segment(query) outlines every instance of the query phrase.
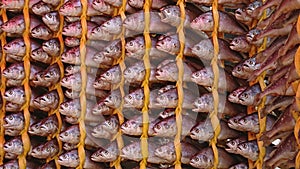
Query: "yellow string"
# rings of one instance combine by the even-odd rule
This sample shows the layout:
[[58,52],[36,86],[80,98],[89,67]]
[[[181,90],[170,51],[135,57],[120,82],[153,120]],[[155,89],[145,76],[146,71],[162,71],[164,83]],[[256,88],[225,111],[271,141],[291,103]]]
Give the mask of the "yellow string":
[[81,73],[81,87],[80,98],[81,112],[79,120],[80,138],[80,142],[78,146],[78,153],[80,160],[80,164],[77,168],[82,169],[84,165],[85,161],[85,147],[84,149],[86,135],[85,124],[84,119],[85,121],[86,107],[86,92],[87,74],[85,62],[86,54],[86,48],[85,43],[86,45],[87,25],[86,17],[87,9],[87,4],[88,4],[87,0],[81,0],[82,8],[81,20],[82,32],[82,36],[80,42],[80,51],[81,69],[80,67]]
[[[3,124],[3,120],[5,116],[5,108],[6,100],[2,98],[3,94],[4,95],[6,88],[6,78],[3,76],[1,76],[1,90],[2,106],[0,110],[0,114],[1,124]],[[4,134],[4,129],[3,125],[1,125],[0,128],[0,165],[4,164],[3,163],[4,153],[3,145],[5,141]],[[0,66],[1,64],[1,71],[2,73],[6,66],[6,55],[4,51],[5,50],[2,50],[2,55],[1,61]],[[1,36],[1,43],[2,49],[4,48],[3,47],[6,43],[6,34],[4,31]],[[4,23],[5,21],[6,23],[7,19],[6,10],[4,9],[1,10],[1,15]]]
[[214,80],[212,88],[212,92],[214,101],[214,108],[213,112],[211,112],[210,116],[212,124],[214,131],[214,138],[210,141],[213,150],[214,156],[214,164],[213,168],[217,169],[219,163],[217,145],[216,147],[217,142],[217,138],[220,132],[220,125],[218,117],[218,108],[219,102],[218,85],[219,77],[218,58],[219,51],[218,36],[219,19],[218,4],[218,0],[214,0],[212,5],[212,9],[214,24],[212,35],[213,42],[214,48],[214,56],[211,62],[212,67],[214,75]]
[[185,15],[185,7],[184,0],[180,0],[176,2],[178,6],[179,4],[181,16],[181,21],[178,27],[177,28],[177,32],[179,37],[180,45],[180,49],[179,53],[176,58],[176,62],[178,69],[178,79],[176,84],[177,88],[178,98],[178,104],[176,109],[175,110],[176,119],[177,133],[175,137],[174,142],[175,150],[176,154],[175,169],[181,169],[181,144],[182,122],[182,107],[184,95],[183,88],[183,78],[184,72],[183,59],[183,55],[185,43],[184,27]]
[[146,45],[145,53],[143,58],[145,69],[145,77],[142,85],[144,89],[144,104],[142,109],[143,121],[143,128],[141,138],[141,148],[143,160],[140,163],[140,168],[142,169],[146,169],[148,154],[148,135],[149,121],[148,108],[150,96],[149,82],[150,72],[150,64],[149,51],[151,48],[151,39],[149,34],[150,32],[150,10],[152,2],[152,0],[145,0],[144,7],[144,20],[145,22],[144,29],[145,47]]
[[25,78],[23,82],[24,86],[25,93],[26,99],[25,105],[23,107],[24,114],[25,126],[22,132],[21,136],[23,144],[23,149],[24,149],[23,153],[19,156],[19,166],[21,169],[25,169],[26,167],[26,156],[29,150],[31,145],[29,137],[27,132],[29,127],[30,120],[29,103],[30,105],[31,90],[29,85],[30,67],[30,40],[29,36],[30,32],[29,32],[30,27],[29,8],[29,0],[25,0],[24,9],[23,7],[23,12],[25,24],[25,30],[23,34],[24,41],[26,46],[26,53],[24,57],[24,62]]

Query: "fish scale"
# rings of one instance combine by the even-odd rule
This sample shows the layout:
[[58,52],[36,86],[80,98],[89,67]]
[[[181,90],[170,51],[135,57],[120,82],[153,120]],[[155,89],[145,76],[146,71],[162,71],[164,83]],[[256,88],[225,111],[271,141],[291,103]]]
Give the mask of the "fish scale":
[[[96,153],[96,149],[106,146],[93,144],[97,139],[91,134],[93,129],[106,119],[116,117],[117,121],[113,128],[107,123],[105,130],[113,130],[104,138],[99,139],[108,145],[116,140],[118,151],[125,150],[130,141],[136,138],[125,135],[119,127],[126,121],[133,120],[134,115],[140,116],[138,134],[141,140],[137,147],[140,151],[139,158],[131,167],[123,154],[110,159],[110,166],[118,169],[138,166],[142,168],[162,168],[163,159],[152,158],[152,154],[155,149],[151,144],[152,139],[157,138],[148,133],[153,125],[150,116],[162,111],[165,105],[172,110],[168,118],[157,117],[153,123],[162,124],[170,118],[174,118],[171,122],[176,129],[171,138],[175,155],[174,165],[168,164],[163,166],[177,169],[186,167],[206,165],[216,168],[224,165],[228,168],[234,168],[230,162],[234,155],[229,154],[230,157],[219,155],[223,153],[222,141],[217,139],[221,131],[227,128],[220,125],[220,120],[229,121],[240,115],[244,116],[247,105],[249,115],[254,109],[258,112],[258,118],[255,122],[255,132],[259,131],[255,137],[250,131],[248,140],[261,140],[264,144],[257,144],[258,148],[257,161],[239,161],[238,167],[244,167],[244,163],[250,167],[264,168],[263,156],[270,143],[264,138],[273,136],[270,140],[277,138],[283,141],[286,135],[299,130],[298,114],[294,112],[299,110],[298,100],[291,99],[288,106],[279,103],[273,106],[273,101],[279,97],[294,97],[300,94],[296,90],[299,83],[298,66],[286,69],[289,65],[300,61],[285,58],[294,55],[299,40],[296,35],[296,23],[290,32],[291,24],[295,19],[295,14],[289,13],[294,8],[298,8],[298,2],[293,8],[286,8],[294,0],[269,0],[260,7],[248,6],[249,0],[238,1],[215,0],[207,1],[186,1],[130,0],[127,5],[124,0],[70,0],[66,2],[44,0],[39,2],[26,0],[17,0],[10,5],[1,3],[3,21],[6,22],[15,15],[23,17],[25,28],[23,36],[25,46],[13,54],[3,49],[1,61],[1,73],[13,63],[23,63],[25,77],[18,81],[12,77],[1,76],[1,92],[2,96],[16,84],[24,89],[24,101],[20,100],[11,102],[9,94],[1,99],[2,110],[0,114],[0,119],[4,119],[12,111],[20,110],[24,118],[24,125],[21,130],[7,127],[1,128],[0,147],[3,147],[5,141],[12,136],[20,136],[24,150],[19,159],[15,160],[13,153],[9,152],[4,156],[4,149],[0,148],[0,163],[6,166],[16,166],[20,168],[53,165],[57,168],[65,167],[86,168],[109,168],[102,162],[92,161],[91,154]],[[184,119],[186,115],[193,117],[188,121],[194,125],[201,117],[211,121],[213,134],[213,138],[205,142],[207,150],[201,148],[201,155],[192,157],[193,163],[183,165],[181,160],[184,155],[182,140],[190,140],[190,135],[182,136],[186,123]],[[36,137],[27,134],[33,118],[38,121],[52,115],[57,118],[57,132],[39,138],[42,143],[54,139],[57,143],[55,156],[44,154],[46,162],[30,156],[29,150]],[[186,30],[201,36],[204,35],[200,26],[193,30],[188,30],[188,22],[195,22],[202,18],[201,22],[210,21],[209,26],[214,23],[205,34],[204,39],[211,38],[210,59],[204,60],[185,53],[185,49],[194,46],[187,42]],[[268,43],[266,39],[255,42],[255,48],[249,49],[248,41],[240,46],[241,41],[231,41],[232,36],[220,32],[255,35],[241,24],[246,18],[241,17],[250,17],[250,21],[246,23],[261,40],[264,35],[279,37],[271,31],[284,29],[278,23],[290,24],[281,34],[288,37],[277,50],[276,44]],[[53,7],[59,18],[55,25],[47,24],[33,28],[31,22],[36,17],[33,13],[29,18],[29,11],[40,4]],[[260,65],[254,75],[248,76],[243,80],[230,76],[235,81],[233,86],[221,78],[221,71],[231,72],[233,67],[239,64],[234,70],[240,69],[246,75],[251,73],[246,71],[253,66],[248,59],[247,55],[255,57],[257,63],[266,62]],[[178,42],[172,44],[176,52],[171,55],[165,53],[158,57],[151,57],[157,44],[153,39],[162,36],[169,36],[176,33]],[[218,81],[225,81],[225,86],[229,84],[232,89],[222,94],[229,95],[228,100],[234,102],[233,107],[241,107],[236,105],[241,103],[245,105],[235,113],[227,114],[223,117],[218,117],[219,104],[224,103],[218,89],[222,87]],[[185,68],[186,62],[194,68],[191,73],[199,71],[199,67],[210,65],[213,73],[209,75],[209,85],[203,86],[187,79]],[[202,112],[191,112],[193,100],[188,94],[187,89],[192,91],[194,95],[212,93],[211,105],[207,117]],[[74,68],[79,78],[76,85],[66,79],[75,74],[71,71],[66,71],[67,77],[64,73],[64,68],[73,64],[63,63],[62,54],[66,51],[71,52],[69,47],[77,48],[78,67]],[[279,122],[278,131],[274,129],[269,133],[265,132],[266,120],[261,118],[262,114],[268,117],[270,113],[279,121],[284,120],[281,115],[289,109],[289,119],[293,121],[284,129]],[[71,125],[77,125],[80,135],[78,146],[59,139],[65,128]],[[126,46],[130,36],[143,37],[144,41],[143,47],[136,56],[126,57],[127,51]],[[75,117],[68,113],[60,112],[61,103],[66,102],[70,99],[78,99],[79,108]],[[225,50],[235,49],[245,53],[231,64],[229,59],[218,60],[218,54]],[[153,15],[153,12],[168,12],[168,6],[176,8],[176,21],[168,25],[162,21],[170,15]],[[105,28],[105,36],[96,38],[93,43],[89,21],[95,22],[99,27]],[[126,100],[130,93],[137,89],[142,91],[143,97],[136,97],[141,101],[139,106],[129,105]],[[170,63],[170,59],[174,64],[167,65],[164,69],[174,80],[166,79],[152,80],[158,77],[155,72],[160,69],[159,64]],[[137,59],[142,60],[143,68],[137,71],[139,77],[125,76],[125,72],[130,75],[129,67],[135,63],[139,67]],[[7,32],[1,36],[1,43],[2,49],[10,41],[21,36]],[[270,167],[300,165],[289,160],[287,164],[283,166],[276,158],[285,159],[275,153],[271,153],[276,161],[269,163]],[[81,28],[68,34],[63,33],[64,26],[72,25],[71,20],[76,21]],[[275,59],[269,57],[267,53],[276,49],[278,62],[284,69],[267,64]],[[268,26],[259,32],[256,26],[255,20],[261,17],[263,8],[267,10],[267,14],[270,18],[258,23],[258,27]],[[115,22],[107,22],[111,18],[120,16],[122,21],[115,30],[108,30]],[[238,7],[246,16],[239,15],[235,18],[229,15],[227,9],[237,9]],[[187,6],[198,8],[198,16],[203,13],[210,13],[209,18],[194,16]],[[127,22],[127,18],[138,15],[136,19],[145,18],[140,20],[142,28],[135,27],[134,22]],[[56,91],[57,95],[53,104],[48,106],[51,100],[46,96],[41,96],[52,91]],[[231,31],[227,29],[223,21],[224,14],[232,19]],[[36,75],[32,74],[31,65],[39,65],[44,71]],[[118,67],[118,75],[111,78],[104,73],[110,73],[114,65]],[[37,99],[46,107],[38,110],[38,105],[32,106],[29,101]],[[51,74],[48,68],[53,65],[57,66],[55,70],[57,76],[47,79]],[[38,49],[31,45],[32,39],[40,38],[37,42],[44,45]],[[260,89],[256,94],[249,90],[255,82]],[[108,11],[104,8],[98,9],[92,6],[105,4],[110,6]],[[225,45],[226,49],[222,45],[218,38],[233,42]],[[89,17],[107,16],[106,22],[92,18]],[[109,95],[115,89],[120,97],[116,98]],[[32,75],[39,80],[34,86],[31,79]],[[273,5],[278,6],[274,13],[268,8]],[[44,52],[48,55],[35,56],[37,51]],[[89,60],[94,58],[95,53],[99,54],[97,61]],[[92,110],[95,103],[98,103],[97,112]],[[175,65],[177,69],[167,69],[169,65]],[[295,159],[298,150],[289,156]],[[278,82],[278,76],[287,81]],[[189,21],[184,18],[191,16],[195,17]],[[36,165],[32,166],[32,159],[37,161]],[[211,11],[202,5],[210,5]],[[151,95],[154,91],[158,91],[157,96]],[[96,48],[94,52],[90,52],[90,47]],[[42,29],[46,29],[49,34],[44,34]],[[246,90],[237,87],[246,85]],[[68,153],[63,153],[63,144]],[[50,16],[42,12],[37,15]],[[192,40],[201,41],[194,36]],[[14,13],[21,9],[23,13]],[[191,139],[191,143],[197,145],[195,141]],[[39,97],[30,92],[37,92]],[[65,90],[66,82],[69,89]],[[283,16],[278,15],[283,13],[288,13]],[[274,26],[269,22],[274,20]],[[289,71],[285,77],[284,71]],[[139,78],[136,83],[133,78]],[[264,30],[271,32],[264,34]],[[113,47],[119,48],[115,52]],[[119,42],[116,46],[113,41]],[[13,55],[21,53],[22,56]],[[128,29],[133,29],[129,34]],[[269,109],[266,113],[265,106]],[[132,111],[133,115],[127,114]],[[67,42],[67,38],[72,41]],[[105,108],[110,109],[105,112]],[[244,131],[242,135],[248,133]]]

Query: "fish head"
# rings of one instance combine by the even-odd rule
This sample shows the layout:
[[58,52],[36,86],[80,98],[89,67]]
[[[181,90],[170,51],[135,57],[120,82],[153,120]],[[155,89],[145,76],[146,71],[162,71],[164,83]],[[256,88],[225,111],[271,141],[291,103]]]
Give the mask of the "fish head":
[[252,105],[252,104],[255,100],[255,96],[254,92],[253,92],[250,90],[245,90],[244,92],[239,95],[239,103],[243,105],[250,105],[248,106]]
[[193,104],[195,108],[194,109],[195,111],[206,112],[212,111],[211,110],[211,105],[213,102],[213,98],[211,94],[205,94],[201,96],[196,99]]
[[119,107],[122,100],[121,95],[121,93],[119,92],[115,92],[117,93],[112,92],[111,94],[104,99],[104,103],[108,106],[110,107],[117,108]]
[[3,169],[19,169],[19,167],[18,160],[11,160],[3,164],[0,168],[3,167]]
[[212,159],[205,154],[204,153],[200,153],[200,154],[195,155],[197,156],[192,157],[190,161],[190,165],[194,166],[192,167],[201,168],[209,168],[213,166],[213,159]]
[[93,128],[92,135],[97,138],[105,138],[110,139],[112,135],[111,134],[109,131],[105,130],[103,125],[101,124]]
[[49,133],[51,132],[52,134],[52,131],[56,131],[58,128],[58,122],[56,118],[51,118],[47,119],[44,123],[41,124],[40,129],[42,132]]
[[167,66],[164,66],[160,68],[156,69],[155,73],[155,77],[159,80],[167,80],[174,81],[172,74],[175,71],[171,71],[175,68],[170,67],[166,65]]
[[20,138],[15,138],[13,139],[12,139],[7,142],[5,142],[5,144],[3,146],[4,151],[9,152],[17,152],[21,154],[23,150],[23,145],[22,140],[18,139]]
[[71,23],[70,24],[63,27],[63,29],[62,34],[68,36],[72,35],[72,36],[76,35],[80,35],[82,31],[81,22],[79,21]]
[[241,93],[246,90],[247,86],[243,86],[245,87],[240,87],[231,92],[228,96],[228,100],[233,103],[239,103],[239,99],[238,98]]
[[180,46],[180,42],[178,38],[177,36],[177,38],[169,36],[163,35],[161,36],[160,36],[157,43],[156,44],[156,48],[162,51],[173,54],[177,54],[179,50]]
[[117,117],[118,116],[113,116],[107,120],[106,119],[103,123],[103,129],[107,130],[108,131],[112,132],[117,130],[119,125],[119,121]]
[[96,115],[102,115],[102,113],[108,112],[111,108],[108,106],[103,102],[100,103],[95,105],[96,106],[92,109],[92,113]]
[[40,97],[37,97],[35,100],[35,102],[37,102],[41,105],[50,105],[56,102],[58,98],[58,96],[57,92],[51,92],[49,93],[48,93]]
[[40,14],[38,15],[46,13],[51,11],[51,8],[50,7],[47,3],[41,2],[34,4],[31,9],[32,9],[32,11],[36,14]]
[[48,141],[43,147],[41,151],[43,155],[50,157],[51,157],[58,153],[59,149],[58,144],[56,140],[50,140],[52,141]]
[[230,43],[230,48],[233,50],[243,49],[251,47],[250,46],[250,44],[249,44],[244,36],[238,36],[234,38]]
[[237,115],[232,117],[228,120],[228,126],[233,129],[239,129],[239,124],[238,126],[239,119],[240,119],[245,116],[243,114],[239,114],[241,115]]
[[211,10],[210,12],[205,12],[207,13],[202,14],[194,19],[191,23],[191,25],[190,23],[191,28],[198,30],[207,31],[211,30],[211,29],[213,26],[213,18]]
[[38,157],[42,155],[42,149],[44,145],[45,144],[41,144],[33,148],[30,155],[34,157]]
[[250,58],[245,61],[244,60],[243,67],[246,71],[252,71],[257,70],[260,66],[260,64],[256,62],[256,57],[252,57]]
[[79,16],[81,14],[82,10],[82,6],[80,0],[70,0],[68,1],[62,5],[59,9],[59,13],[64,16]]
[[174,131],[177,131],[176,125],[174,119],[173,119],[174,117],[173,116],[167,119],[165,119],[157,123],[153,126],[154,135],[158,135],[162,136],[169,133],[174,133]]
[[252,116],[246,116],[238,120],[238,125],[242,126],[244,128],[252,128],[259,124],[258,120],[256,120],[253,118],[250,117]]
[[73,150],[73,149],[77,148],[77,144],[73,144],[66,142],[63,144],[63,149],[67,151]]
[[36,27],[31,30],[31,35],[34,37],[49,36],[52,34],[51,30],[44,25],[40,25]]
[[12,33],[23,33],[23,32],[25,29],[25,24],[23,15],[19,15],[9,20],[1,25],[1,29],[5,32]]
[[242,64],[237,64],[239,65],[236,65],[232,71],[232,75],[236,77],[244,79],[248,77],[249,76],[249,72],[246,71]]
[[93,37],[94,38],[99,37],[97,39],[100,37],[106,36],[104,35],[109,33],[103,29],[101,28],[103,27],[99,26],[94,28],[93,28],[91,32],[91,39]]
[[5,128],[18,129],[22,129],[22,128],[24,124],[24,116],[20,113],[12,113],[14,114],[10,114],[4,117],[3,127]]
[[135,91],[131,93],[130,93],[124,97],[124,106],[127,107],[127,106],[130,107],[142,107],[143,105],[144,93],[142,89],[139,89]]
[[136,65],[129,67],[125,69],[123,74],[124,74],[125,81],[130,82],[128,83],[137,81],[142,80],[144,79],[145,71],[145,70],[144,66],[142,62],[137,62],[141,65]]
[[24,78],[24,76],[25,74],[23,65],[19,64],[14,64],[9,67],[5,69],[4,70],[2,74],[3,76],[7,78],[20,79]]
[[41,48],[40,48],[33,50],[31,53],[31,57],[35,60],[46,60],[44,59],[49,58],[49,55]]
[[73,126],[64,131],[65,132],[60,133],[59,137],[61,141],[66,142],[71,142],[73,140],[79,140],[80,138],[80,134],[79,129],[77,125],[76,125],[74,126]]
[[40,135],[42,132],[40,128],[41,128],[41,122],[37,122],[37,123],[31,125],[29,128],[28,132],[33,135]]
[[257,144],[255,144],[252,142],[242,142],[244,143],[240,143],[237,148],[237,152],[240,154],[253,155],[257,155],[258,153],[258,149]]
[[9,112],[13,112],[21,110],[22,107],[23,106],[12,102],[6,102],[5,109],[5,110]]
[[73,150],[69,151],[63,154],[58,157],[58,163],[61,165],[69,167],[75,167],[79,166],[80,162],[79,155],[78,156],[78,151],[76,150]]
[[[141,20],[139,15],[141,14],[139,13],[136,13],[128,15],[124,21],[123,22],[123,26],[128,29],[133,30],[138,30],[141,25],[139,24],[144,24],[140,22]],[[143,13],[142,15],[144,15]]]
[[42,49],[46,52],[50,54],[51,52],[51,54],[55,54],[60,51],[60,45],[58,40],[56,39],[51,39],[49,40],[44,42],[42,46]]
[[60,71],[58,67],[54,68],[56,67],[54,67],[50,69],[43,75],[45,76],[43,76],[45,81],[50,81],[54,83],[58,81],[60,77]]
[[126,134],[135,135],[140,135],[138,134],[142,133],[142,124],[140,122],[133,120],[129,120],[125,122],[121,125],[121,131]]
[[46,14],[42,17],[43,22],[49,25],[53,25],[58,23],[59,19],[58,16],[59,16],[57,12],[50,12]]
[[115,66],[105,72],[101,75],[100,74],[100,79],[108,82],[116,82],[116,83],[120,81],[121,79],[121,71],[119,66],[117,66],[119,65]]
[[80,51],[79,47],[75,47],[63,53],[61,57],[62,62],[73,64],[77,64],[81,62],[80,59]]
[[128,0],[128,4],[132,7],[136,8],[141,7],[143,7],[144,3],[144,1],[138,0]]
[[245,8],[238,8],[235,12],[235,16],[237,20],[243,21],[247,16],[248,15]]
[[80,45],[80,39],[79,38],[71,37],[66,37],[64,40],[66,46],[71,47],[75,47]]
[[251,15],[252,14],[254,10],[263,5],[261,1],[254,1],[248,5],[246,9],[247,14]]
[[247,41],[251,43],[252,42],[256,40],[256,36],[260,34],[261,32],[261,30],[257,29],[253,29],[249,31],[246,35],[246,37]]
[[16,88],[12,88],[8,90],[5,92],[3,97],[8,101],[12,101],[10,102],[20,100],[25,100],[25,92],[23,88],[17,87]]
[[22,50],[23,51],[26,47],[23,39],[16,39],[12,41],[6,44],[5,44],[3,48],[6,53],[15,54],[21,53],[20,50]]
[[70,65],[66,67],[65,70],[65,75],[67,76],[75,73],[80,72],[80,66],[72,65]]
[[81,88],[81,77],[80,73],[75,73],[77,74],[73,74],[68,76],[63,77],[61,81],[61,85],[70,89],[75,89],[73,90],[79,91]]
[[121,53],[121,45],[120,41],[115,41],[111,43],[111,44],[104,48],[103,55],[107,57],[114,57],[112,58],[118,57]]
[[162,22],[167,22],[172,19],[180,18],[180,9],[179,7],[174,5],[169,5],[171,6],[167,6],[160,9],[160,11],[159,15],[161,19]]
[[136,37],[127,41],[125,45],[126,50],[127,54],[132,54],[138,51],[145,49],[145,42],[143,37],[139,36]]
[[22,0],[1,0],[0,3],[0,7],[4,9],[9,9],[14,8],[18,9],[24,6],[24,1]]
[[113,31],[111,30],[117,31],[115,30],[122,26],[122,20],[120,16],[115,16],[117,17],[114,17],[111,19],[103,23],[101,26],[105,31]]
[[225,150],[231,153],[236,153],[236,152],[238,145],[242,142],[238,137],[237,139],[233,139],[226,142],[226,146]]
[[141,148],[140,142],[134,142],[126,146],[121,149],[121,154],[119,155],[123,158],[130,159],[136,159],[138,161],[142,159]]
[[72,100],[70,101],[64,102],[60,105],[60,109],[59,110],[62,114],[69,115],[71,115],[68,113],[72,112],[71,113],[75,111],[75,109],[79,106],[76,104],[80,104],[79,100],[77,101]]
[[190,137],[194,139],[199,140],[205,141],[209,140],[214,136],[214,132],[212,126],[210,122],[206,120],[206,121],[200,123],[194,127],[190,130]]
[[169,161],[172,161],[176,160],[176,155],[175,148],[173,142],[171,144],[167,144],[160,147],[156,149],[155,148],[154,154],[159,157],[163,158]]
[[193,73],[191,77],[191,80],[195,82],[204,86],[211,86],[212,83],[213,85],[213,76],[214,78],[213,72],[211,68],[204,68],[200,70]]

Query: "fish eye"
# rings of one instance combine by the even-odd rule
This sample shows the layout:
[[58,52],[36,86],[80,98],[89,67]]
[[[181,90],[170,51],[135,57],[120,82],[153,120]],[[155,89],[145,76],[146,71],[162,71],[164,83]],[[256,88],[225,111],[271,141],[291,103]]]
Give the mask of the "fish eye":
[[244,95],[245,98],[248,98],[248,94],[246,92]]
[[10,142],[9,141],[8,146],[12,146],[12,143]]
[[234,121],[233,119],[234,123],[238,123],[238,119],[234,119]]
[[128,97],[131,101],[132,97],[130,94]]
[[246,148],[248,147],[247,144],[243,144],[243,146],[242,144],[243,148],[247,149]]
[[197,158],[196,156],[195,161],[198,162],[199,160],[198,156]]
[[194,132],[199,133],[200,130],[198,128],[194,130],[196,131]]
[[110,76],[110,73],[108,72],[105,73],[106,76]]
[[9,120],[13,120],[13,117],[11,116],[8,117]]
[[167,129],[171,128],[170,127],[170,126],[166,124],[165,127]]
[[237,68],[237,71],[241,71],[241,67],[239,65]]
[[47,16],[50,18],[52,18],[52,15],[50,14]]
[[231,143],[234,147],[235,143],[233,140]]
[[66,133],[63,135],[68,136],[68,132],[64,132]]
[[127,129],[128,125],[127,123],[126,123],[124,123],[124,127],[126,127]]
[[133,42],[132,41],[128,43],[130,44],[128,45],[133,46]]
[[111,125],[111,122],[109,121],[106,122],[108,123],[106,124]]
[[157,129],[161,129],[161,124],[160,126],[159,124],[154,127]]
[[197,71],[194,75],[197,77],[199,77],[200,73],[198,72]]
[[14,93],[11,91],[9,91],[9,94],[12,95]]

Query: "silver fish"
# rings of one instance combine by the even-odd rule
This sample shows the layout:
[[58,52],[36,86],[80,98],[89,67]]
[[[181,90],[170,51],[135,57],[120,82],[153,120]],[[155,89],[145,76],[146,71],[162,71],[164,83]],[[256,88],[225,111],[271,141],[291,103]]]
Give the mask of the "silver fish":
[[68,47],[72,48],[80,45],[80,39],[79,38],[71,37],[66,37],[64,40],[65,45]]
[[50,65],[47,69],[42,72],[39,73],[35,75],[35,79],[31,82],[34,84],[38,86],[49,87],[50,87],[58,83],[60,79],[60,71],[59,67],[57,63]]
[[248,165],[247,165],[244,163],[238,163],[240,164],[236,164],[230,167],[229,169],[248,169]]
[[[23,38],[17,38],[13,40],[4,45],[3,49],[5,53],[15,55],[23,58],[25,56],[26,52],[26,48],[25,43]],[[40,44],[31,39],[30,41],[30,45],[31,51],[32,51],[40,47]]]
[[[124,122],[121,126],[121,131],[125,134],[133,136],[138,136],[142,135],[143,129],[143,116],[136,116],[138,117],[134,117]],[[149,117],[149,123],[148,134],[149,136],[153,135],[154,131],[153,130],[153,125],[158,122],[157,120],[152,117]]]
[[259,153],[259,149],[257,144],[257,140],[253,140],[253,141],[244,142],[239,144],[237,148],[236,153],[241,155],[253,161],[256,161],[258,158]]
[[[23,80],[25,77],[24,63],[16,63],[12,64],[8,67],[5,68],[2,74],[2,75],[8,79]],[[39,67],[32,64],[30,66],[30,75],[29,79],[32,80],[35,74],[41,71],[42,69]]]
[[113,114],[113,113],[115,109],[110,107],[105,104],[105,101],[104,103],[102,99],[100,102],[99,102],[93,107],[92,112],[95,115],[109,115]]
[[51,39],[52,35],[53,35],[51,30],[46,26],[42,24],[37,26],[31,30],[31,36],[38,39],[47,40]]
[[247,141],[247,138],[243,137],[239,137],[235,139],[230,139],[230,140],[226,142],[226,146],[225,150],[230,153],[236,153],[237,149],[239,144]]
[[73,125],[69,127],[64,131],[63,131],[59,134],[59,138],[61,141],[73,144],[78,144],[79,138],[80,140],[80,135],[79,126],[77,125]]
[[[63,27],[63,31],[62,34],[66,36],[68,36],[80,38],[82,34],[82,30],[81,21],[75,21],[77,22],[73,22]],[[87,26],[88,32],[87,31],[88,35],[90,31],[97,26],[97,24],[92,22],[87,22]]]
[[[80,99],[73,99],[75,100],[70,100],[62,103],[60,106],[59,110],[62,115],[65,115],[70,117],[79,118],[81,114],[81,108]],[[96,104],[92,101],[87,100],[86,103],[86,111],[90,112],[94,106]]]
[[122,29],[122,21],[121,16],[115,16],[110,19],[106,21],[102,24],[101,25],[100,27],[105,31],[106,31],[111,34],[118,35],[121,33]]
[[[144,81],[146,71],[144,65],[143,61],[139,61],[126,68],[123,73],[125,80],[126,83],[135,83],[139,84]],[[160,81],[156,78],[155,73],[155,68],[151,67],[149,81],[154,83]]]
[[45,136],[52,135],[56,133],[58,129],[58,120],[55,114],[50,116],[49,116],[41,120],[30,125],[28,132],[33,135]]
[[20,137],[16,137],[12,139],[11,139],[6,142],[5,143],[3,146],[4,151],[7,152],[12,153],[18,155],[22,154],[23,152],[23,143]]
[[44,63],[49,64],[52,62],[52,57],[40,47],[41,48],[38,48],[32,51],[30,57],[34,60]]
[[[69,151],[62,154],[58,157],[58,163],[63,166],[68,167],[70,167],[75,168],[79,166],[80,162],[78,151],[79,150],[75,149],[70,151]],[[85,162],[83,166],[83,168],[94,168],[103,169],[106,167],[104,167],[99,163],[97,163],[93,161],[91,161],[90,157],[91,155],[92,154],[87,151],[85,153],[86,155]]]
[[91,134],[95,137],[99,138],[112,139],[117,133],[119,129],[119,121],[117,116],[113,115],[106,120],[93,128],[93,132]]
[[7,101],[12,102],[17,104],[22,105],[26,102],[25,96],[25,92],[23,87],[13,87],[15,88],[8,89],[4,94],[3,98]]
[[[140,88],[128,94],[123,98],[124,100],[124,104],[123,106],[127,108],[138,108],[138,109],[143,107],[144,103],[144,90],[141,88]],[[157,90],[152,90],[150,93],[150,99],[148,107],[151,108],[159,107],[155,104],[155,100],[157,96]]]
[[22,112],[18,112],[20,113],[13,113],[5,116],[4,118],[3,127],[6,129],[23,130],[24,129],[25,121],[24,117]]
[[59,97],[59,96],[56,90],[52,90],[54,91],[51,91],[41,96],[36,97],[34,100],[34,105],[41,110],[46,111],[48,111],[56,109],[58,107]]
[[56,139],[53,139],[47,142],[42,144],[43,145],[41,149],[40,153],[39,153],[36,155],[35,153],[31,153],[32,156],[39,159],[43,159],[50,158],[54,156],[59,152],[59,148],[58,143]]
[[43,21],[50,29],[51,30],[55,32],[59,30],[60,21],[59,20],[59,16],[58,12],[54,11],[52,12],[50,12],[44,15],[43,15],[42,19]]
[[112,5],[113,6],[117,7],[121,7],[123,3],[123,1],[121,0],[104,0],[105,2]]
[[44,42],[42,46],[42,48],[48,55],[53,56],[58,56],[60,52],[60,44],[58,40],[59,39],[51,39],[49,40]]
[[[1,29],[5,32],[15,34],[22,34],[25,30],[25,23],[24,16],[22,15],[17,15],[1,25]],[[32,16],[30,16],[30,30],[32,30],[32,29],[40,24],[41,24],[40,20]]]
[[51,12],[52,8],[52,6],[48,4],[41,1],[33,5],[31,9],[34,14],[43,16],[45,14],[49,12]]
[[100,75],[99,79],[103,80],[104,81],[108,82],[112,84],[119,84],[121,80],[121,77],[122,73],[119,65],[116,65],[112,67]]
[[103,0],[93,0],[92,7],[97,10],[103,13],[108,15],[112,15],[114,11],[114,7],[109,4],[105,3],[105,1]]
[[119,152],[118,147],[116,142],[114,141],[105,148],[101,148],[99,149],[91,155],[91,160],[95,161],[96,162],[110,162],[114,161],[118,158]]

